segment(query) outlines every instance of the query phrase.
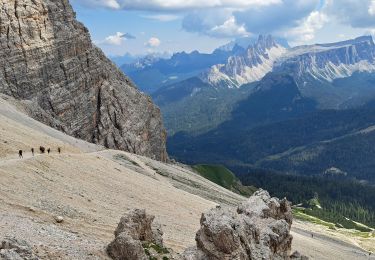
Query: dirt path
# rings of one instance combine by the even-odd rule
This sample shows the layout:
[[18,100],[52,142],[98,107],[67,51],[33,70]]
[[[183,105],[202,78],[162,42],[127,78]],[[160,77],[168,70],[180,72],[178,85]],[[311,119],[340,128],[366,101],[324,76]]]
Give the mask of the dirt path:
[[[352,244],[320,233],[309,231],[296,226],[292,228],[293,242],[293,248],[302,252],[311,259],[331,260],[340,259],[349,259],[347,260],[356,259],[375,259],[375,255],[371,255],[367,252],[358,247],[357,247]],[[313,233],[313,237],[311,236]]]

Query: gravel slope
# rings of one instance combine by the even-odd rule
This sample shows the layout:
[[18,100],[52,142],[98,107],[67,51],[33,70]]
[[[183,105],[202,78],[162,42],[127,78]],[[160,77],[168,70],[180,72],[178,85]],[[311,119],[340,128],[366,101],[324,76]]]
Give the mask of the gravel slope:
[[[193,244],[201,213],[219,203],[228,207],[238,204],[243,198],[204,179],[193,172],[187,166],[176,164],[165,164],[143,157],[119,151],[109,150],[70,137],[35,121],[26,116],[7,101],[0,99],[0,240],[7,235],[27,240],[42,259],[106,259],[104,248],[113,238],[113,232],[122,214],[130,208],[146,208],[162,225],[167,246],[179,251]],[[315,259],[368,259],[365,252],[339,237],[328,236],[324,230],[301,222],[296,224],[293,247]],[[41,145],[50,148],[54,151],[50,154],[31,156],[29,149]],[[59,224],[54,220],[54,216],[64,216],[64,222]],[[19,159],[17,153],[20,148],[26,152],[23,159]],[[62,147],[64,152],[60,155],[56,153],[57,147]],[[311,238],[310,232],[318,234]]]

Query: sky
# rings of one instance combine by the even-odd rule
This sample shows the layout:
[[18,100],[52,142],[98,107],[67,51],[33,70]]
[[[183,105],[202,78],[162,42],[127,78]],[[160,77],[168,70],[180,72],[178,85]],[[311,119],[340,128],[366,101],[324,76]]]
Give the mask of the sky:
[[190,52],[196,50],[206,53],[210,53],[216,48],[237,38],[246,37],[256,37],[260,34],[269,34],[287,39],[291,46],[308,44],[334,42],[366,35],[375,35],[375,0],[203,0],[70,0],[77,14],[77,18],[87,26],[96,45],[100,47],[109,56],[121,56],[127,54],[138,56],[154,53],[165,55],[183,51]]

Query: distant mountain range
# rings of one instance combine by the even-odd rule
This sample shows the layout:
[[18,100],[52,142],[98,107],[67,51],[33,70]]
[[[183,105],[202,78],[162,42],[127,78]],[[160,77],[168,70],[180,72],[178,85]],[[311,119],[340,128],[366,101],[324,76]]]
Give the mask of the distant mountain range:
[[[248,48],[258,42],[258,38],[254,37],[245,37],[237,39],[219,47],[209,54],[202,53],[195,51],[190,53],[182,52],[173,54],[170,58],[156,54],[152,54],[137,58],[128,54],[120,57],[111,57],[112,61],[119,65],[124,72],[130,76],[140,89],[150,94],[162,87],[177,83],[192,77],[201,76],[209,71],[211,67],[214,67],[220,64],[226,63],[231,57],[243,56]],[[289,48],[288,42],[282,38],[273,39],[277,45],[285,48]]]
[[[250,46],[255,44],[258,41],[258,37],[254,36],[248,36],[246,37],[238,38],[222,46],[218,47],[219,50],[229,51],[231,50],[237,45],[244,49],[245,51]],[[290,48],[290,46],[288,42],[285,38],[277,37],[273,37],[274,41],[279,45],[285,48]]]
[[236,45],[232,50],[228,51],[216,49],[212,54],[204,54],[197,51],[189,53],[183,52],[174,54],[170,59],[162,58],[151,55],[138,59],[136,62],[129,64],[125,64],[121,66],[121,70],[131,77],[141,90],[148,93],[152,93],[160,88],[198,75],[212,66],[216,64],[225,62],[231,55],[244,50],[244,49]]
[[375,161],[371,159],[375,154],[372,146],[375,121],[373,101],[375,97],[375,46],[371,37],[366,36],[342,42],[288,48],[279,44],[270,36],[262,36],[245,50],[229,57],[226,63],[214,65],[209,69],[195,77],[161,88],[153,93],[154,100],[161,108],[169,134],[168,148],[171,155],[188,163],[221,163],[234,170],[245,167],[267,169],[293,174],[321,175],[333,168],[346,173],[346,177],[375,183],[375,177],[372,173]]
[[316,101],[316,109],[342,109],[359,107],[372,100],[375,95],[375,72],[375,46],[371,37],[366,36],[351,40],[336,43],[294,47],[290,48],[280,44],[270,36],[260,36],[256,42],[245,50],[239,51],[242,47],[238,45],[236,54],[229,56],[225,63],[217,64],[195,76],[160,88],[152,93],[155,102],[161,107],[169,133],[173,134],[180,131],[199,133],[216,127],[230,118],[232,110],[238,102],[254,92],[258,91],[260,87],[268,84],[261,84],[267,75],[287,75],[291,76],[301,96]]
[[140,58],[136,56],[128,53],[127,53],[123,55],[113,56],[111,56],[109,57],[112,62],[116,64],[116,65],[120,67],[121,66],[125,64],[130,64],[135,62]]
[[208,72],[201,76],[202,81],[206,82],[213,86],[222,85],[232,87],[240,87],[241,85],[261,80],[266,74],[272,71],[292,74],[296,80],[301,89],[308,89],[308,83],[317,81],[322,82],[332,82],[337,79],[349,77],[358,72],[372,72],[375,70],[374,55],[374,44],[372,38],[369,36],[360,37],[353,40],[329,44],[319,44],[308,46],[300,46],[292,48],[287,48],[281,45],[270,36],[260,36],[257,42],[247,48],[247,50],[239,55],[234,55],[228,58],[226,64],[218,64],[212,67]]

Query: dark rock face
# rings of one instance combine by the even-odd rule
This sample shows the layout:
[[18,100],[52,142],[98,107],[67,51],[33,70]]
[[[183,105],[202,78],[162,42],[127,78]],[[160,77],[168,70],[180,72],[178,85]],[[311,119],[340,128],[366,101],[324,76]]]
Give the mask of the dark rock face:
[[101,51],[92,44],[88,30],[75,19],[75,13],[67,0],[27,0],[19,1],[3,0],[0,5],[0,92],[24,101],[28,113],[34,118],[65,132],[70,135],[111,148],[116,148],[165,161],[167,157],[165,146],[166,136],[159,109],[154,105],[149,97],[139,92],[137,88],[109,61]]
[[[213,259],[234,259],[238,260],[253,259],[291,259],[290,255],[291,251],[292,237],[290,234],[290,230],[292,222],[292,213],[290,205],[286,199],[280,200],[276,198],[271,198],[267,191],[260,190],[238,207],[237,212],[232,212],[218,207],[206,213],[202,214],[201,221],[201,227],[196,236],[197,246],[195,249],[189,248],[184,254],[185,259],[194,260]],[[293,259],[297,259],[302,256],[296,254]]]

